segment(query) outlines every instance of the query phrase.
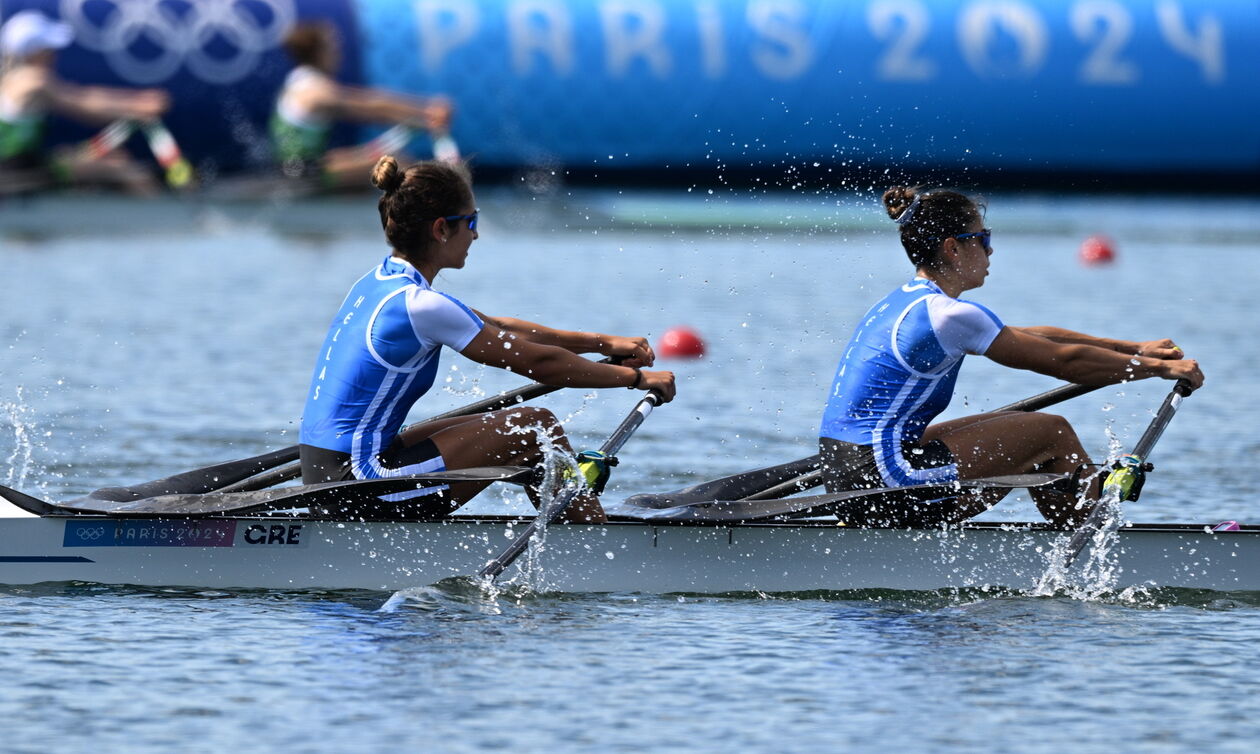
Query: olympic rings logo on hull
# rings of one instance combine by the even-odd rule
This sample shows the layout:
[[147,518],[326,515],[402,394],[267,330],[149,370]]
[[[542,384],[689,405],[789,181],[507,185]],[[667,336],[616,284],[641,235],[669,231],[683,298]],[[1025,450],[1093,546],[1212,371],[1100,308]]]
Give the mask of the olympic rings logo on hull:
[[200,79],[211,84],[231,84],[243,79],[256,69],[263,53],[277,46],[295,23],[296,11],[294,0],[60,0],[60,18],[74,27],[76,43],[102,54],[115,74],[132,84],[149,85],[169,79],[183,66]]

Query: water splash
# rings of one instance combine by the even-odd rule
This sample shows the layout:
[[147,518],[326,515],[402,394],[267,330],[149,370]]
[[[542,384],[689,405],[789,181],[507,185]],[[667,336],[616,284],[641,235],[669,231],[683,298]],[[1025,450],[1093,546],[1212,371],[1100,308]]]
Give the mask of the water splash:
[[0,402],[0,412],[9,426],[13,443],[11,451],[5,460],[6,472],[4,485],[16,488],[25,486],[35,466],[34,456],[35,444],[33,437],[34,424],[33,411],[25,400],[23,386],[18,386],[16,390],[16,400],[12,402]]
[[1031,592],[1035,596],[1054,596],[1063,595],[1082,600],[1096,600],[1115,591],[1122,571],[1117,558],[1116,546],[1119,541],[1119,530],[1124,524],[1119,488],[1114,487],[1104,491],[1104,496],[1098,503],[1105,515],[1074,562],[1070,562],[1070,544],[1076,532],[1061,535],[1046,554],[1047,568]]

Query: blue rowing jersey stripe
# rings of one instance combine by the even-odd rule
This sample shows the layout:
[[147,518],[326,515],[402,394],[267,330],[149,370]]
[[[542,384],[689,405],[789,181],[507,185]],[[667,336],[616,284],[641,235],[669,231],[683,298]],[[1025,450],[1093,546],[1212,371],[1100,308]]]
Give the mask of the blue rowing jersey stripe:
[[353,285],[332,322],[317,359],[302,418],[300,443],[351,454],[355,468],[365,468],[394,440],[412,406],[430,389],[436,376],[442,345],[461,351],[481,332],[484,323],[466,306],[454,298],[435,291],[413,266],[391,256]]
[[920,481],[923,472],[913,471],[900,456],[905,445],[917,443],[930,422],[948,406],[964,355],[985,353],[1004,325],[994,313],[981,305],[948,296],[929,280],[917,278],[888,294],[867,313],[846,346],[834,379],[820,427],[820,436],[876,448],[882,469],[887,468],[886,478],[902,485]]

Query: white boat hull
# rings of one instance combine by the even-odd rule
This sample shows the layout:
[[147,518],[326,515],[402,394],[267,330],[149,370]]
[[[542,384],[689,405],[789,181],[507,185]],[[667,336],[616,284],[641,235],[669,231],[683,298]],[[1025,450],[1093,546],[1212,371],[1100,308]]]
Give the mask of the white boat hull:
[[[713,593],[875,589],[916,590],[988,587],[1030,589],[1047,569],[1047,553],[1062,532],[979,524],[959,531],[861,530],[814,522],[721,526],[615,523],[604,526],[554,526],[536,558],[523,557],[502,578],[524,577],[537,589],[572,592]],[[522,522],[506,517],[458,518],[436,523],[345,523],[271,517],[160,521],[75,517],[47,517],[0,520],[0,583],[14,585],[66,581],[163,586],[286,589],[398,589],[431,584],[450,577],[472,574],[507,545]],[[1260,531],[1210,532],[1204,526],[1135,526],[1122,531],[1115,553],[1114,588],[1145,585],[1224,590],[1260,590]]]

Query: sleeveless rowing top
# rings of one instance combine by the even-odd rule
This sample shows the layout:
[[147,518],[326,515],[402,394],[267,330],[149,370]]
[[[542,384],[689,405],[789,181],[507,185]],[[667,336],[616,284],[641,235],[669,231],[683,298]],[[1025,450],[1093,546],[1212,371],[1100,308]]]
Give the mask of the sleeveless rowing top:
[[285,80],[269,125],[271,135],[277,158],[282,162],[307,162],[320,160],[326,152],[332,121],[320,117],[295,102],[294,93],[303,88],[330,80],[326,74],[310,66],[299,66],[289,73]]
[[376,457],[393,442],[413,404],[433,386],[442,345],[461,352],[483,328],[483,322],[459,300],[434,290],[412,265],[395,257],[389,257],[354,284],[334,318],[317,359],[301,423],[300,443],[349,454],[357,478],[384,477]]
[[[877,457],[889,460],[899,459],[906,444],[917,444],[928,424],[947,407],[965,354],[984,354],[1004,326],[997,316],[979,304],[949,297],[934,282],[917,277],[886,296],[868,311],[847,345],[833,382],[820,428],[820,436],[874,448]],[[903,485],[921,481],[907,471]]]

